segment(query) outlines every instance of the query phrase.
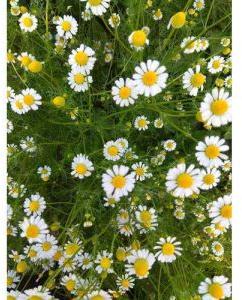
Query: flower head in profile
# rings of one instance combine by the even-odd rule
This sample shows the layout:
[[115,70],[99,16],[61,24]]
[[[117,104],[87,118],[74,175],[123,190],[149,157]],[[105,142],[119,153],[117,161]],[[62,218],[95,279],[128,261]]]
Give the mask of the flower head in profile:
[[74,157],[71,167],[72,169],[71,175],[80,179],[84,179],[82,178],[87,177],[91,176],[92,171],[94,171],[94,167],[92,162],[89,160],[87,156],[82,154],[78,154],[78,155]]

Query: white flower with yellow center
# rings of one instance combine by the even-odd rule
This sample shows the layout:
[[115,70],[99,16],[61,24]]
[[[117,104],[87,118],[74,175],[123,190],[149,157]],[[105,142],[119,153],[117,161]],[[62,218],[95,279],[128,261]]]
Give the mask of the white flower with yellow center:
[[209,210],[209,217],[213,219],[212,222],[212,223],[216,224],[218,223],[226,228],[229,228],[232,224],[232,195],[226,195],[222,197],[220,197],[216,200],[218,201],[213,201],[211,206]]
[[134,122],[134,127],[140,131],[144,131],[148,129],[148,124],[149,126],[150,122],[147,118],[148,117],[143,116],[140,116],[136,117],[136,118]]
[[132,165],[132,169],[134,170],[135,174],[135,176],[136,180],[143,181],[147,178],[149,178],[153,175],[150,173],[148,173],[148,166],[141,162],[137,162],[139,163],[136,163]]
[[22,150],[28,153],[33,153],[37,150],[37,146],[36,145],[33,137],[28,136],[24,139],[20,140],[20,146]]
[[195,0],[193,4],[194,9],[198,11],[200,11],[204,9],[205,7],[205,0]]
[[133,76],[133,78],[139,94],[147,97],[154,96],[160,93],[166,86],[166,82],[168,78],[168,73],[164,72],[166,71],[166,67],[164,66],[160,66],[160,63],[156,60],[149,60],[145,63],[146,62],[141,62],[139,66],[136,66],[135,71],[136,72]]
[[163,128],[164,124],[162,119],[160,118],[158,118],[154,120],[154,127],[156,128],[160,128],[158,129]]
[[76,293],[76,291],[78,284],[78,279],[76,275],[74,274],[68,274],[61,278],[61,280],[60,284],[66,288],[68,292],[72,293]]
[[71,175],[80,179],[84,179],[82,178],[87,177],[91,176],[91,172],[95,170],[94,169],[93,163],[89,160],[87,156],[82,154],[78,154],[73,160],[72,165],[71,167],[73,171],[72,170]]
[[144,49],[145,45],[149,45],[149,40],[145,31],[141,29],[142,30],[133,31],[128,38],[128,40],[130,44],[131,47],[138,51]]
[[107,160],[116,161],[120,159],[122,157],[123,153],[123,149],[119,143],[112,141],[108,141],[108,142],[104,144],[103,154],[104,156]]
[[229,160],[225,160],[227,161],[224,161],[222,168],[223,171],[225,172],[229,172],[232,168],[232,162]]
[[169,237],[165,238],[160,238],[158,242],[157,241],[157,246],[154,247],[155,250],[158,250],[155,255],[156,258],[157,256],[157,260],[163,263],[171,263],[176,260],[177,256],[180,256],[182,251],[181,244],[179,241],[176,241],[176,237]]
[[132,277],[126,274],[123,275],[118,277],[117,278],[116,283],[122,293],[124,293],[128,291],[134,287],[134,283],[135,279]]
[[208,63],[207,67],[209,72],[212,74],[214,74],[218,73],[222,71],[225,65],[225,62],[223,57],[219,56],[214,56]]
[[232,120],[232,97],[230,97],[228,92],[227,92],[222,88],[223,89],[214,88],[211,93],[206,93],[206,95],[203,101],[200,106],[200,112],[203,120],[207,125],[211,125],[215,127],[219,127],[227,124],[231,122]]
[[35,90],[31,88],[27,88],[27,89],[21,91],[21,93],[23,96],[23,101],[25,105],[29,108],[33,110],[38,110],[39,106],[42,104],[41,100],[42,98]]
[[104,206],[107,207],[115,207],[115,206],[120,200],[120,199],[116,197],[111,196],[109,197],[104,197],[104,202],[105,200]]
[[215,168],[210,169],[210,168],[205,169],[207,170],[201,170],[201,181],[202,179],[201,187],[199,187],[203,190],[207,190],[211,189],[216,186],[219,182],[220,180],[221,172]]
[[7,204],[7,220],[10,221],[11,221],[13,214],[13,210],[10,204]]
[[100,253],[98,253],[97,257],[95,261],[95,262],[97,265],[95,269],[99,274],[103,272],[109,273],[113,273],[114,272],[112,266],[113,262],[112,257],[113,256],[112,253],[109,253],[105,250]]
[[121,106],[119,107],[129,106],[130,104],[134,104],[138,97],[138,93],[136,88],[135,86],[135,82],[132,80],[128,78],[125,79],[121,78],[115,81],[115,86],[112,87],[112,93],[113,99],[117,105]]
[[147,233],[147,232],[155,230],[158,225],[157,220],[157,216],[156,212],[154,208],[147,208],[147,206],[145,206],[139,205],[136,211],[135,210],[136,223],[136,227],[139,229],[140,233]]
[[156,21],[162,20],[163,16],[163,14],[161,10],[162,9],[157,9],[155,12],[153,9],[152,13],[153,15],[153,19]]
[[175,29],[178,29],[183,27],[186,23],[186,13],[181,11],[182,12],[178,12],[171,17],[167,27],[167,29],[171,29],[169,28],[171,27]]
[[83,253],[83,254],[79,256],[79,264],[83,270],[87,270],[93,267],[93,260],[90,254],[88,253]]
[[32,246],[27,246],[24,248],[24,252],[28,258],[31,262],[34,262],[38,261],[39,257],[38,259],[38,253],[36,247],[36,245],[30,245]]
[[38,258],[43,259],[52,259],[55,254],[58,248],[57,241],[55,237],[49,234],[47,234],[40,242],[36,244],[36,248]]
[[209,46],[209,41],[205,38],[203,37],[197,40],[197,50],[198,52],[203,51],[205,51]]
[[82,241],[81,241],[78,239],[77,239],[73,241],[67,241],[69,242],[65,244],[64,249],[64,254],[66,258],[74,258],[79,260],[79,256],[82,254],[83,250]]
[[10,290],[11,291],[7,292],[7,300],[16,300],[20,298],[18,297],[22,294],[18,291]]
[[115,141],[122,147],[123,152],[125,152],[128,148],[129,144],[127,139],[123,138],[119,138]]
[[48,232],[48,228],[44,220],[39,216],[36,217],[32,216],[29,218],[24,218],[23,222],[19,224],[20,229],[22,230],[21,237],[25,237],[28,239],[29,243],[37,242],[41,241]]
[[78,28],[78,24],[76,20],[72,16],[68,15],[64,15],[63,18],[61,17],[60,16],[56,22],[57,28],[57,32],[60,37],[64,37],[66,39],[70,39],[75,35],[77,34]]
[[15,288],[20,279],[19,275],[18,277],[16,271],[12,270],[8,270],[7,275],[7,287],[8,289]]
[[38,22],[37,18],[33,15],[32,15],[27,12],[20,17],[19,21],[19,25],[22,31],[23,30],[25,32],[30,32],[34,31],[37,27],[38,26]]
[[[84,300],[112,300],[112,298],[106,291],[102,290],[96,290],[98,291],[94,291],[90,293],[86,296],[85,295]],[[82,1],[84,0],[80,0]]]
[[43,167],[38,167],[37,171],[38,175],[39,173],[41,178],[43,181],[48,181],[51,174],[51,170],[52,171],[50,167],[46,165]]
[[184,163],[180,164],[179,164],[175,167],[169,170],[167,175],[166,178],[166,187],[168,192],[172,192],[172,194],[176,197],[188,197],[192,195],[193,193],[198,194],[201,183],[201,178],[200,171],[199,169],[195,169],[195,165],[190,165],[187,169],[185,164]]
[[102,186],[104,190],[108,196],[113,196],[119,198],[123,196],[127,196],[131,191],[133,191],[135,184],[135,176],[134,172],[129,173],[129,167],[123,166],[124,165],[117,166],[119,165],[114,165],[112,169],[108,169],[102,176]]
[[8,120],[7,121],[7,132],[8,134],[12,132],[14,129],[14,127],[12,121]]
[[27,216],[33,215],[34,216],[41,215],[45,209],[46,207],[46,203],[43,197],[42,198],[38,192],[37,194],[33,194],[29,197],[31,198],[26,198],[23,205],[24,209],[24,213],[25,212]]
[[189,54],[193,53],[199,49],[198,47],[198,43],[195,37],[193,36],[189,36],[191,37],[184,38],[181,44],[182,45],[180,45],[183,50],[183,51],[185,54]]
[[200,72],[200,65],[197,65],[196,68],[195,73],[194,70],[191,68],[189,68],[187,72],[184,73],[183,78],[183,88],[187,90],[188,91],[190,96],[197,96],[199,90],[203,90],[205,82],[206,82],[206,76]]
[[93,82],[92,76],[89,75],[83,72],[80,72],[78,67],[69,72],[68,75],[68,82],[70,86],[74,91],[79,92],[84,92],[89,89],[90,84]]
[[149,250],[143,249],[141,250],[136,250],[138,251],[133,250],[129,256],[127,258],[128,264],[125,265],[125,269],[127,274],[130,275],[134,275],[139,279],[147,278],[149,276],[149,272],[153,265],[155,261],[155,257]]
[[110,5],[110,0],[79,0],[82,2],[86,2],[86,10],[88,10],[90,9],[93,14],[93,15],[100,16],[102,15],[106,12]]
[[223,299],[228,298],[231,296],[231,283],[228,283],[228,278],[222,275],[223,276],[214,276],[211,280],[210,278],[206,278],[203,282],[201,282],[199,286],[198,291],[202,298],[202,300],[219,300]]
[[21,67],[25,69],[27,71],[28,71],[28,67],[30,64],[31,63],[35,60],[35,57],[32,55],[26,52],[22,52],[17,58],[20,63]]
[[63,272],[73,272],[75,271],[77,267],[78,261],[77,259],[74,259],[70,257],[61,257],[58,261],[59,266],[61,267]]
[[120,24],[120,18],[119,14],[113,13],[108,20],[109,23],[112,28],[117,28]]
[[232,87],[232,76],[230,75],[225,78],[225,82],[223,83],[225,83],[225,87],[227,87],[229,89],[233,88]]
[[24,103],[24,99],[23,95],[19,94],[20,95],[16,95],[13,99],[11,99],[10,103],[12,111],[14,111],[16,113],[22,115],[20,114],[24,114],[26,113],[30,110],[29,106],[28,106]]
[[199,141],[196,147],[197,152],[195,154],[200,165],[207,167],[213,168],[213,167],[217,168],[223,165],[223,161],[228,159],[228,156],[223,153],[229,150],[229,146],[225,144],[225,140],[217,136],[206,136],[204,142]]
[[49,290],[41,286],[38,286],[38,287],[31,289],[23,291],[23,294],[19,296],[18,300],[50,300],[54,298],[50,295]]
[[87,9],[81,13],[81,16],[84,21],[88,21],[92,19],[93,16],[91,11],[88,9]]
[[130,220],[130,216],[128,211],[124,209],[121,209],[117,215],[117,220],[119,224],[127,224]]
[[212,243],[211,247],[212,251],[214,254],[214,255],[219,256],[223,256],[224,254],[224,248],[222,244],[216,241]]
[[168,152],[171,152],[175,150],[176,148],[176,142],[174,140],[168,139],[170,140],[166,140],[163,144],[164,149]]
[[7,97],[7,102],[11,102],[15,97],[15,92],[13,88],[12,90],[12,88],[8,86],[7,89],[6,95]]
[[78,69],[81,73],[87,73],[91,71],[94,68],[95,60],[96,62],[95,53],[92,48],[89,47],[83,44],[81,44],[78,49],[73,50],[69,57],[68,61],[71,66]]

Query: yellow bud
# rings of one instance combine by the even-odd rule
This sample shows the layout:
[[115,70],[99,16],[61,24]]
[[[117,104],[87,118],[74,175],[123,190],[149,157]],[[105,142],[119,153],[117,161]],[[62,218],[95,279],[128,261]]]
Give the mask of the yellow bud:
[[215,82],[216,86],[221,87],[225,86],[224,85],[224,80],[220,78],[217,78]]
[[222,53],[225,55],[229,55],[231,53],[231,49],[228,47],[226,47],[223,51]]
[[126,257],[126,252],[124,248],[119,247],[116,252],[116,257],[118,261],[125,261]]
[[26,272],[26,271],[28,267],[27,263],[25,261],[21,261],[17,264],[16,269],[18,273],[22,273]]
[[52,103],[58,108],[65,106],[65,98],[61,96],[59,96],[55,97],[53,100],[52,98]]
[[36,60],[32,61],[28,66],[28,70],[33,73],[37,73],[41,72],[43,67],[41,62],[40,62]]
[[27,12],[28,12],[28,11],[27,7],[23,6],[21,6],[20,9],[21,13],[23,14]]
[[184,12],[179,12],[172,16],[172,17],[170,21],[170,23],[172,27],[177,29],[183,27],[185,25],[186,21],[186,13]]
[[60,228],[60,223],[59,222],[55,222],[51,224],[50,227],[51,231],[53,231],[54,232],[59,230]]

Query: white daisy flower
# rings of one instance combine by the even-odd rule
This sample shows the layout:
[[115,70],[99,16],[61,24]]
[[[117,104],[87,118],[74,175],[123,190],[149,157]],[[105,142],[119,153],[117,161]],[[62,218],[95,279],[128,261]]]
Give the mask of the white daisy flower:
[[225,83],[225,87],[227,87],[229,89],[233,88],[232,87],[232,76],[230,75],[226,77],[224,83]]
[[194,9],[198,11],[200,11],[204,9],[205,7],[205,0],[195,0],[193,4]]
[[212,222],[212,223],[216,224],[218,223],[226,228],[229,228],[232,224],[232,195],[226,195],[222,197],[220,197],[216,200],[218,201],[213,201],[209,210],[209,217],[213,219]]
[[28,246],[30,245],[26,246],[24,249],[24,252],[28,258],[29,258],[31,262],[35,262],[38,261],[38,253],[36,249],[36,245],[34,245]]
[[58,248],[57,241],[55,237],[49,234],[47,234],[43,239],[34,246],[36,246],[36,250],[38,254],[38,258],[43,259],[52,259],[55,254]]
[[228,172],[231,170],[232,166],[232,162],[229,160],[225,160],[227,161],[224,161],[222,168],[223,171]]
[[69,241],[65,244],[64,249],[64,254],[66,258],[72,258],[78,261],[79,260],[79,256],[82,254],[83,250],[82,242],[81,240],[77,238],[72,241]]
[[206,93],[206,95],[203,101],[200,106],[200,111],[202,118],[202,119],[207,125],[211,125],[215,127],[219,127],[227,124],[231,122],[232,120],[232,96],[231,98],[228,92],[227,92],[222,88],[223,89],[214,88],[211,93]]
[[186,54],[190,54],[196,52],[194,51],[198,51],[198,43],[195,37],[193,36],[188,37],[184,38],[181,44],[182,45],[180,45],[183,50],[184,53]]
[[14,127],[12,121],[8,120],[7,121],[7,132],[8,134],[12,132],[14,129]]
[[63,18],[61,17],[60,16],[56,22],[57,26],[57,32],[60,37],[64,37],[66,39],[70,39],[75,35],[77,34],[78,28],[78,24],[76,20],[72,16],[68,15],[64,15]]
[[69,57],[68,61],[71,66],[77,69],[82,73],[87,73],[91,71],[94,68],[95,60],[96,62],[95,53],[92,48],[89,47],[83,44],[81,44],[77,49],[73,50]]
[[123,149],[119,143],[112,141],[108,141],[108,142],[104,144],[103,154],[104,156],[107,160],[116,161],[120,159],[122,157],[123,153]]
[[17,228],[9,224],[8,223],[7,230],[7,236],[12,236],[16,237],[17,235]]
[[81,16],[84,21],[90,21],[91,20],[93,15],[92,16],[92,12],[88,9],[87,9],[81,13]]
[[78,286],[78,279],[76,275],[74,274],[68,274],[61,278],[61,280],[60,284],[66,288],[70,293],[74,293],[75,295],[76,291],[76,290]]
[[141,30],[133,31],[128,38],[128,40],[130,44],[131,47],[138,51],[144,49],[145,45],[149,45],[149,40],[147,36],[147,34],[142,28]]
[[200,284],[198,290],[199,294],[202,295],[202,300],[215,300],[229,298],[231,295],[231,283],[228,283],[228,279],[224,276],[215,276],[211,279],[207,278],[202,282]]
[[200,171],[199,169],[195,169],[195,165],[190,165],[187,169],[185,164],[183,164],[185,163],[179,164],[175,167],[169,170],[166,177],[166,187],[168,192],[172,192],[172,194],[176,197],[188,197],[192,195],[193,193],[198,194],[201,183],[201,178]]
[[94,82],[93,81],[92,76],[89,75],[83,72],[80,72],[78,67],[74,69],[72,69],[72,71],[68,73],[68,83],[73,90],[77,92],[84,92],[89,89],[90,83]]
[[8,86],[7,89],[7,93],[6,91],[7,97],[7,102],[11,102],[15,97],[15,92],[13,88],[12,90],[12,88]]
[[195,154],[200,165],[207,167],[213,168],[213,167],[217,168],[223,165],[223,161],[228,159],[228,156],[223,153],[229,150],[229,146],[225,144],[225,140],[217,136],[206,136],[204,142],[199,141],[196,147],[197,152]]
[[140,131],[142,130],[143,131],[147,130],[148,128],[149,123],[150,125],[150,121],[146,118],[148,117],[146,117],[142,115],[143,116],[140,116],[136,117],[135,121],[134,122],[134,127]]
[[34,217],[34,216],[29,217],[31,218],[24,218],[23,222],[19,224],[20,229],[22,230],[21,237],[25,237],[28,239],[29,243],[37,242],[41,241],[48,232],[48,228],[44,220],[39,216]]
[[83,254],[79,256],[79,264],[83,270],[87,270],[92,268],[93,266],[93,261],[91,255],[88,253],[83,253]]
[[38,286],[38,287],[31,289],[29,289],[22,292],[24,293],[20,295],[18,299],[19,300],[27,300],[31,299],[46,300],[52,300],[53,298],[50,294],[48,289],[45,288],[41,286]]
[[108,196],[113,195],[114,197],[118,197],[127,196],[129,192],[130,192],[134,189],[135,183],[135,176],[134,172],[129,173],[129,168],[125,166],[121,165],[120,166],[116,165],[115,165],[111,168],[113,169],[108,169],[102,176],[102,186],[104,190]]
[[104,206],[107,207],[115,207],[115,206],[120,200],[120,199],[116,197],[111,196],[109,197],[104,197],[104,202],[105,200]]
[[110,0],[79,0],[82,2],[86,2],[86,10],[88,10],[90,9],[93,14],[93,15],[100,16],[102,15],[106,12],[110,5]]
[[121,209],[117,215],[117,222],[120,224],[127,224],[130,220],[129,212],[127,210],[123,209]]
[[39,173],[41,178],[43,181],[48,181],[52,171],[50,167],[46,165],[43,167],[38,167],[37,171],[38,175]]
[[129,144],[127,139],[123,138],[119,138],[115,141],[122,147],[123,152],[125,152],[128,148]]
[[141,250],[136,250],[138,251],[133,250],[129,256],[127,258],[128,264],[125,265],[125,269],[127,274],[130,275],[134,275],[139,279],[147,278],[150,270],[155,261],[155,257],[149,250],[143,249]]
[[20,297],[21,293],[19,291],[11,290],[7,292],[7,299],[10,300],[8,299],[12,300],[16,300],[20,298],[17,297]]
[[27,88],[27,89],[21,91],[21,93],[23,96],[23,101],[24,105],[25,105],[30,109],[34,110],[38,110],[39,106],[42,104],[41,100],[42,98],[35,90],[31,88],[32,89]]
[[84,179],[82,178],[87,177],[91,176],[92,171],[94,171],[94,167],[92,162],[89,160],[87,156],[82,154],[78,154],[78,155],[74,157],[71,167],[73,171],[72,170],[71,175],[80,179]]
[[153,19],[156,21],[162,20],[163,16],[163,12],[162,14],[161,9],[157,9],[155,12],[153,9],[152,13],[153,15]]
[[12,99],[10,103],[12,111],[13,111],[18,114],[24,114],[30,110],[29,106],[28,106],[24,103],[24,99],[23,95],[19,94],[20,95],[17,95]]
[[95,269],[99,274],[103,272],[109,273],[113,273],[114,271],[112,267],[113,262],[112,257],[113,256],[112,253],[109,253],[105,250],[99,253],[98,254],[96,259],[95,262],[97,265]]
[[22,68],[24,68],[27,72],[28,70],[28,68],[29,64],[35,60],[35,57],[32,55],[26,52],[22,52],[17,58],[20,63]]
[[[87,300],[100,300],[98,299],[103,300],[112,300],[112,298],[106,291],[102,290],[98,290],[96,291],[95,291],[88,293],[89,294],[82,299]],[[82,1],[84,0],[80,0]]]
[[16,182],[11,182],[11,183],[8,188],[9,188],[9,193],[8,191],[9,196],[10,196],[15,199],[23,197],[27,190],[25,186],[23,184],[19,184]]
[[113,99],[117,105],[121,106],[119,107],[129,106],[130,104],[134,104],[138,97],[138,92],[135,86],[135,82],[127,77],[125,80],[122,78],[119,79],[115,81],[115,86],[112,87],[112,93]]
[[108,20],[109,23],[112,28],[117,28],[120,24],[120,18],[119,14],[113,13]]
[[214,254],[214,255],[219,256],[223,256],[224,254],[224,248],[222,244],[216,241],[212,243],[211,247],[212,251]]
[[19,21],[19,25],[22,31],[23,30],[25,32],[30,32],[35,31],[38,25],[38,21],[36,17],[36,16],[30,14],[30,13],[27,12],[23,14],[18,21]]
[[183,78],[183,88],[187,90],[188,91],[190,96],[197,96],[199,90],[203,90],[205,82],[206,82],[206,76],[200,72],[201,67],[199,66],[201,65],[197,65],[196,68],[195,73],[194,70],[191,68],[189,68],[187,72],[184,73]]
[[134,164],[130,167],[134,170],[135,174],[136,181],[137,180],[143,181],[147,178],[149,178],[153,175],[150,173],[148,173],[148,166],[141,162],[139,162]]
[[197,40],[197,50],[198,52],[207,50],[209,46],[209,41],[205,38],[203,37]]
[[38,192],[37,194],[33,194],[29,197],[31,198],[26,198],[23,205],[24,209],[24,211],[26,214],[28,216],[32,215],[36,217],[38,214],[39,216],[42,214],[46,207],[46,203],[43,197],[42,198]]
[[136,222],[137,220],[136,227],[139,229],[140,233],[146,233],[150,231],[156,230],[156,228],[158,225],[156,212],[154,208],[147,208],[147,206],[145,206],[139,205],[136,211],[135,212]]
[[135,84],[138,90],[138,93],[147,97],[154,96],[160,93],[166,86],[166,82],[168,78],[168,73],[165,72],[166,70],[165,66],[160,66],[160,63],[156,60],[149,60],[145,63],[146,62],[141,62],[139,66],[136,66],[135,71],[136,72],[133,76],[134,81],[135,79]]
[[36,151],[37,149],[37,145],[36,147],[35,142],[33,138],[33,137],[27,136],[26,138],[21,140],[20,142],[20,146],[22,150],[28,153],[32,153]]
[[182,248],[180,247],[181,243],[178,241],[176,241],[176,237],[167,237],[166,239],[161,237],[157,243],[157,246],[154,247],[155,250],[158,250],[155,255],[156,258],[157,256],[157,260],[163,263],[171,263],[176,260],[176,257],[181,255]]
[[10,204],[7,204],[7,218],[8,222],[11,221],[13,214],[13,210]]
[[212,188],[217,186],[220,180],[221,172],[215,168],[210,169],[210,168],[205,169],[207,170],[201,170],[201,178],[202,182],[200,188],[203,190],[207,190],[212,189]]
[[8,289],[12,289],[16,288],[17,284],[20,280],[20,279],[19,275],[18,277],[16,271],[12,270],[8,270],[7,275],[7,287]]
[[221,72],[223,70],[225,63],[224,58],[220,56],[214,56],[208,63],[207,67],[209,72],[212,74],[215,74]]
[[154,120],[154,127],[156,128],[160,128],[158,129],[163,128],[164,124],[162,119],[160,118],[158,118]]
[[125,293],[134,287],[134,283],[135,279],[132,277],[126,274],[123,275],[118,277],[117,278],[116,283],[122,293]]
[[175,150],[176,149],[176,145],[177,145],[175,141],[171,139],[167,140],[163,143],[163,145],[164,149],[168,152],[171,152]]

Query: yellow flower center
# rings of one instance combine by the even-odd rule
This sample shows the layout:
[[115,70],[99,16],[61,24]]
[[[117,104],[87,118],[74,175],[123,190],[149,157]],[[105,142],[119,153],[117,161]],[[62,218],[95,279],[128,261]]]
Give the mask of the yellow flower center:
[[52,248],[52,244],[49,242],[44,242],[43,241],[42,246],[43,251],[47,251],[46,252],[50,250]]
[[220,150],[218,146],[214,145],[209,145],[205,150],[205,152],[206,156],[210,159],[214,159],[218,157],[220,154]]
[[143,176],[144,174],[144,169],[142,167],[138,167],[135,171],[135,173],[139,176]]
[[15,103],[15,106],[19,109],[23,109],[23,103],[19,100],[18,99]]
[[28,253],[28,255],[31,259],[32,258],[37,256],[37,252],[35,250],[31,249]]
[[227,101],[224,99],[218,99],[214,101],[211,104],[211,110],[214,115],[220,116],[224,114],[228,111],[229,106]]
[[61,25],[62,29],[67,32],[68,31],[70,31],[72,26],[71,27],[71,22],[69,21],[63,21]]
[[212,174],[206,174],[203,178],[203,182],[208,185],[210,185],[214,183],[215,181],[215,176]]
[[210,295],[219,300],[220,299],[224,297],[224,293],[223,289],[221,285],[217,283],[214,283],[210,285],[208,290]]
[[173,244],[169,243],[166,243],[162,245],[162,251],[164,255],[173,255],[175,251],[175,246]]
[[88,60],[89,60],[88,55],[84,52],[82,51],[80,51],[75,55],[75,59],[78,64],[82,66],[87,64]]
[[112,185],[116,188],[120,188],[120,189],[124,187],[126,183],[126,179],[125,177],[121,175],[116,175],[118,176],[114,176],[112,179]]
[[212,65],[214,69],[218,69],[221,65],[220,61],[219,60],[215,60]]
[[119,261],[124,261],[126,258],[126,251],[124,249],[120,248],[118,248],[116,252],[116,256]]
[[203,7],[203,2],[201,1],[199,2],[197,2],[196,5],[197,8],[200,9]]
[[33,73],[36,73],[41,72],[43,67],[41,62],[40,62],[36,60],[35,60],[31,62],[28,66],[29,71]]
[[88,265],[90,263],[90,259],[88,258],[84,258],[83,261],[83,265]]
[[7,277],[7,285],[9,286],[13,284],[13,278],[11,277]]
[[116,203],[116,202],[115,198],[109,198],[108,201],[109,204],[112,205]]
[[31,296],[27,299],[30,300],[44,300],[43,297],[35,295]]
[[130,97],[131,93],[131,89],[127,87],[121,87],[119,91],[119,95],[121,99],[126,99]]
[[111,262],[109,258],[105,257],[103,257],[100,262],[101,267],[104,269],[109,269],[111,265]]
[[173,16],[171,20],[171,24],[173,28],[180,28],[184,26],[186,21],[186,14],[183,12],[179,12],[174,15]]
[[24,103],[29,106],[32,106],[30,105],[34,104],[35,100],[33,96],[29,94],[30,95],[25,95],[24,98]]
[[83,175],[86,173],[87,169],[86,165],[82,164],[78,164],[75,169],[78,174]]
[[24,25],[24,26],[29,28],[30,27],[33,25],[33,22],[31,18],[29,17],[25,17],[22,21],[22,22]]
[[65,104],[65,98],[61,96],[58,96],[56,97],[52,100],[53,104],[57,107],[63,107]]
[[144,85],[149,86],[150,86],[154,85],[157,81],[157,76],[156,72],[152,71],[148,71],[145,73],[144,74],[142,78],[142,82],[143,80]]
[[57,251],[53,257],[54,261],[59,261],[62,255],[61,251]]
[[121,281],[121,285],[125,288],[129,288],[130,283],[128,279],[124,279]]
[[134,264],[134,268],[136,275],[141,277],[146,276],[149,270],[149,266],[148,261],[144,258],[140,258],[136,259],[136,260]]
[[16,272],[23,273],[27,270],[27,266],[28,267],[26,262],[24,261],[20,261],[17,265],[16,270],[18,271]]
[[29,208],[31,212],[35,212],[39,209],[40,205],[38,201],[31,201],[29,204]]
[[7,61],[9,62],[13,62],[15,57],[14,58],[14,54],[10,52],[8,52],[7,55]]
[[220,252],[222,250],[222,246],[220,244],[216,244],[215,246],[215,250],[218,252]]
[[145,227],[149,227],[151,226],[151,222],[152,218],[151,213],[148,211],[143,211],[140,213],[140,217],[141,221]]
[[231,219],[232,217],[232,205],[225,205],[221,208],[220,212],[221,216],[227,219]]
[[178,174],[177,181],[177,185],[181,188],[185,188],[183,189],[189,188],[193,185],[194,181],[193,177],[187,173],[183,173],[179,175]]
[[197,88],[201,87],[204,83],[206,79],[206,77],[201,73],[198,73],[194,74],[191,78],[191,82],[192,86],[196,87]]
[[97,6],[101,4],[102,0],[88,0],[89,4],[92,6]]
[[117,147],[116,146],[112,146],[108,148],[107,151],[110,156],[116,156],[118,153],[119,152]]
[[139,31],[135,31],[132,36],[132,44],[136,47],[140,47],[144,46],[145,43],[147,38],[146,33],[142,30],[137,30]]
[[29,238],[34,238],[38,237],[39,233],[40,235],[40,230],[38,226],[34,224],[30,224],[32,225],[29,225],[26,231],[26,237]]
[[7,300],[16,300],[16,297],[8,295],[7,298]]
[[[96,295],[94,296],[93,296],[89,299],[92,300],[104,300],[104,297],[100,295]],[[91,0],[89,0],[89,1],[90,1]]]
[[186,46],[187,49],[193,49],[195,46],[195,41],[191,42],[190,40]]
[[67,281],[65,285],[67,290],[69,291],[73,291],[75,287],[76,283],[74,280],[71,279]]
[[80,246],[79,245],[75,243],[70,243],[72,244],[67,244],[65,248],[65,252],[68,256],[72,256],[78,252],[80,248]]
[[79,73],[80,74],[75,74],[74,76],[74,80],[76,84],[83,84],[85,81],[85,76],[84,75]]
[[21,59],[21,64],[26,67],[32,62],[31,58],[27,56],[23,56]]

